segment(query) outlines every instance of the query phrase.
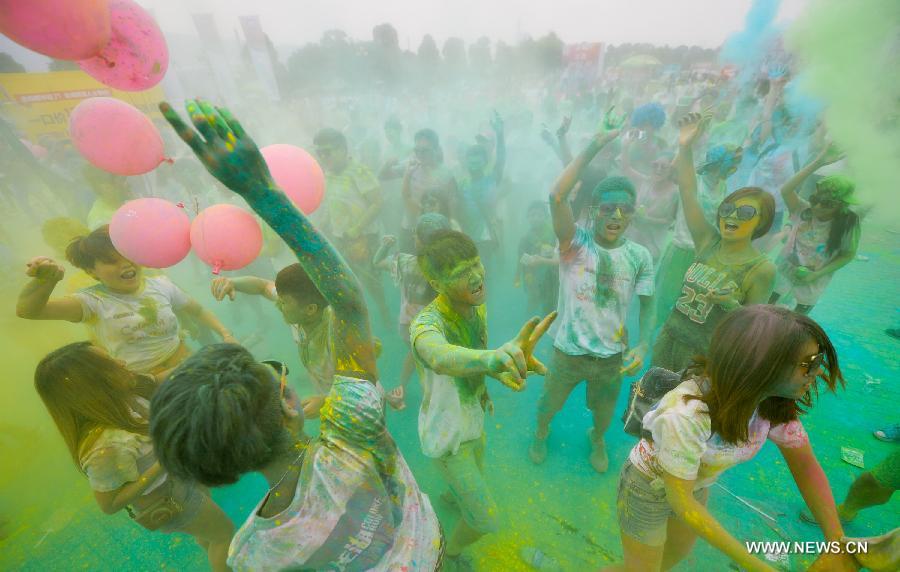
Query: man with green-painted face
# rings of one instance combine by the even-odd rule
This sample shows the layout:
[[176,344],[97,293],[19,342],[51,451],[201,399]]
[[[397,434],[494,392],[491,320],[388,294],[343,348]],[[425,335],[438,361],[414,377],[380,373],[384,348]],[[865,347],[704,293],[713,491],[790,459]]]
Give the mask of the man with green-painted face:
[[528,373],[545,374],[546,368],[532,356],[533,348],[556,316],[552,313],[541,321],[536,317],[527,322],[516,338],[494,350],[487,349],[485,271],[474,243],[465,233],[440,229],[433,234],[419,252],[419,264],[423,274],[438,296],[416,316],[410,327],[411,343],[424,388],[418,423],[418,430],[423,453],[434,460],[436,467],[448,483],[452,500],[461,511],[461,519],[447,540],[445,571],[470,570],[472,564],[461,554],[464,548],[498,528],[497,507],[484,480],[483,465],[485,444],[484,412],[491,407],[484,376],[493,377],[512,390],[522,391]]
[[[538,406],[536,433],[528,455],[536,465],[545,462],[550,424],[556,413],[561,410],[573,389],[584,381],[587,387],[587,404],[593,415],[593,429],[588,433],[592,448],[590,463],[597,472],[604,473],[609,467],[603,435],[610,424],[623,373],[637,373],[641,369],[653,328],[655,312],[652,256],[646,248],[626,238],[625,233],[635,209],[635,188],[626,177],[606,177],[593,189],[587,226],[577,226],[568,197],[585,168],[601,149],[618,135],[618,130],[598,133],[585,149],[563,171],[551,192],[550,203],[554,229],[559,243],[559,268],[560,290],[558,307],[560,322],[555,338],[551,365]],[[640,341],[630,349],[626,328],[627,311],[636,293],[640,300]]]

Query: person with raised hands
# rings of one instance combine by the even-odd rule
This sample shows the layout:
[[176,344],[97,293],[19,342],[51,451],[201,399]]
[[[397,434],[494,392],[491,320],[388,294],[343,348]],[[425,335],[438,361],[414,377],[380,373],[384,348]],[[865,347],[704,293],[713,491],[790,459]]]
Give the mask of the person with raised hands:
[[487,348],[487,336],[485,271],[472,238],[458,231],[440,230],[434,232],[418,254],[422,272],[438,295],[415,318],[410,327],[411,344],[424,388],[418,423],[418,431],[423,453],[432,459],[449,486],[450,496],[461,512],[461,519],[448,538],[446,554],[448,570],[469,570],[472,563],[461,552],[484,535],[498,530],[498,511],[484,478],[485,435],[484,430],[485,411],[493,411],[484,376],[491,376],[513,391],[523,391],[528,373],[546,374],[546,369],[533,355],[534,346],[556,317],[555,311],[540,321],[536,316],[527,322],[515,339],[493,350]]
[[681,293],[663,326],[653,348],[653,366],[678,371],[685,367],[693,356],[703,353],[709,345],[715,326],[730,312],[747,305],[767,303],[773,288],[776,267],[751,242],[765,235],[772,226],[775,204],[771,195],[758,187],[744,187],[726,196],[718,205],[715,225],[706,219],[701,200],[698,196],[698,184],[693,159],[692,147],[705,129],[710,117],[693,112],[679,121],[679,150],[675,162],[676,174],[684,217],[694,245],[695,253],[693,262],[679,279],[682,283]]
[[[636,194],[633,184],[626,177],[606,177],[592,189],[580,189],[590,195],[588,225],[578,225],[569,198],[587,166],[602,149],[617,138],[619,130],[601,130],[558,178],[549,197],[553,226],[559,246],[559,303],[560,323],[555,337],[551,366],[538,406],[535,434],[528,452],[532,463],[541,464],[547,459],[550,425],[554,417],[563,407],[574,389],[584,381],[586,385],[587,405],[592,414],[593,426],[588,436],[591,444],[590,462],[595,471],[602,474],[608,469],[609,461],[603,436],[611,421],[623,374],[637,373],[641,369],[654,325],[653,259],[647,248],[628,239],[625,235],[635,211]],[[640,331],[638,343],[629,346],[626,329],[627,312],[635,294],[640,300]],[[607,128],[616,125],[619,120],[610,119],[608,113]]]
[[377,381],[376,348],[360,283],[339,254],[275,184],[257,146],[229,111],[190,99],[186,107],[195,129],[190,128],[166,102],[160,105],[161,112],[212,175],[243,198],[284,240],[334,313],[334,381],[321,412],[320,436],[313,440],[303,432],[304,416],[295,395],[286,384],[286,368],[279,364],[257,362],[244,348],[230,344],[208,346],[177,368],[151,401],[150,430],[160,463],[172,473],[212,486],[234,483],[246,472],[261,472],[270,488],[234,537],[227,563],[236,570],[326,569],[387,571],[412,566],[417,570],[439,570],[443,552],[443,537],[427,496],[423,494],[384,424],[384,393]]

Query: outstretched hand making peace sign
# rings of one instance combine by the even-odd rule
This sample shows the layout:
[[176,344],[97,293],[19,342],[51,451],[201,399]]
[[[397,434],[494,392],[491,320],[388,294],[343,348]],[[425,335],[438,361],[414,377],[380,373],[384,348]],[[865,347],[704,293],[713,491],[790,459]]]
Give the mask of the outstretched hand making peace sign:
[[533,351],[537,343],[556,318],[557,312],[553,311],[542,320],[536,316],[525,324],[515,338],[490,353],[487,362],[489,375],[515,391],[522,391],[525,387],[525,379],[529,373],[546,374],[547,368],[533,356]]
[[186,100],[185,106],[194,128],[186,124],[175,110],[166,102],[162,102],[159,107],[163,115],[184,142],[188,144],[200,161],[212,175],[230,189],[241,195],[257,190],[267,189],[275,186],[266,163],[256,144],[233,115],[227,109],[214,106],[202,100]]

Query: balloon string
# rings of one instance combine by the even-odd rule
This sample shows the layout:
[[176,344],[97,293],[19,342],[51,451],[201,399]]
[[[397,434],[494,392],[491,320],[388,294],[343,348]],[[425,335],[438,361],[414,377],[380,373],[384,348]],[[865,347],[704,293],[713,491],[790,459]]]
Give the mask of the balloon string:
[[217,276],[220,274],[223,265],[221,261],[215,261],[213,266],[212,273]]

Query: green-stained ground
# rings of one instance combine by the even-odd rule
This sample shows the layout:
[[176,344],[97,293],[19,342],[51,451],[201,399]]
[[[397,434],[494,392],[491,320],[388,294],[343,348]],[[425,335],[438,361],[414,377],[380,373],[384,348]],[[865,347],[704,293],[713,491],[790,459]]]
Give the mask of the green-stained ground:
[[[3,331],[14,325],[20,333],[2,358],[10,376],[4,382],[19,384],[26,414],[9,402],[2,404],[0,454],[2,458],[0,514],[4,539],[0,541],[0,570],[198,570],[206,568],[205,557],[187,536],[149,533],[132,524],[124,514],[108,517],[98,511],[87,485],[73,469],[47,419],[27,393],[34,362],[27,348],[35,344],[46,325],[12,323],[4,316]],[[533,545],[559,560],[565,570],[592,570],[621,556],[615,513],[617,471],[633,443],[616,422],[607,435],[612,470],[606,475],[595,475],[587,460],[589,450],[585,433],[590,421],[582,391],[577,392],[554,423],[550,440],[551,453],[545,465],[534,467],[526,458],[542,378],[531,378],[526,392],[516,395],[495,384],[491,386],[497,414],[488,420],[488,479],[503,513],[503,531],[481,541],[471,550],[481,570],[529,570],[517,555],[523,546]],[[900,388],[897,383],[900,343],[882,333],[885,328],[900,323],[897,305],[900,280],[900,235],[867,229],[860,252],[868,261],[854,261],[838,275],[812,316],[824,325],[837,347],[849,386],[836,396],[825,395],[804,420],[817,454],[839,499],[861,470],[840,461],[841,445],[864,449],[867,468],[872,466],[898,446],[874,440],[871,430],[900,421]],[[778,519],[777,527],[791,540],[821,540],[818,529],[800,523],[795,516],[803,503],[776,448],[768,444],[754,461],[725,474],[720,483]],[[258,358],[284,357],[299,371],[290,335],[274,308],[263,304],[237,311],[237,302],[216,307],[205,285],[187,280],[198,269],[186,263],[171,274],[244,336],[263,329],[266,338],[253,349]],[[416,408],[420,392],[414,381],[406,412],[389,412],[389,426],[424,490],[431,495],[446,529],[452,529],[456,516],[436,498],[445,489],[436,472],[419,451],[416,429]],[[489,306],[490,344],[495,346],[513,336],[523,320],[523,295],[507,287],[513,281],[505,276],[492,282]],[[741,540],[779,540],[765,520],[716,487],[709,504],[728,530]],[[214,491],[214,497],[239,524],[264,492],[263,480],[250,475],[236,485]],[[846,529],[851,537],[877,534],[900,524],[900,499],[866,511]],[[404,350],[394,327],[377,326],[386,348],[380,363],[385,387],[395,386]],[[729,560],[701,541],[678,570],[729,570]],[[623,385],[616,413],[622,412],[627,388]],[[14,433],[8,424],[35,428]],[[546,356],[550,341],[544,341],[540,352]],[[397,292],[390,290],[393,308]]]

